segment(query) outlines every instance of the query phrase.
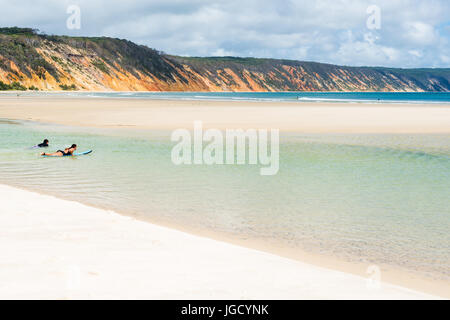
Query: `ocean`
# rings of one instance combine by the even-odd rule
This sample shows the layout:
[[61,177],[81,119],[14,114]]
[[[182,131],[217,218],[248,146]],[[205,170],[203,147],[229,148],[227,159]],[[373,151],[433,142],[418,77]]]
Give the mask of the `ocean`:
[[[324,255],[349,262],[379,264],[437,279],[450,280],[450,136],[423,134],[314,134],[280,133],[280,170],[275,176],[260,176],[258,166],[250,165],[174,165],[171,161],[171,149],[170,132],[109,129],[79,128],[3,119],[0,123],[0,183],[16,186],[115,211],[148,221],[198,233],[214,233],[238,240],[243,244],[253,242],[281,247],[294,254],[301,252]],[[76,142],[80,151],[94,149],[91,155],[73,158],[41,158],[38,150],[28,148],[46,138],[51,140],[51,152]],[[366,100],[383,97],[398,101],[415,98],[417,102],[426,99],[435,102],[449,101],[449,94],[364,94]],[[272,99],[272,94],[202,94],[211,99],[221,99],[230,95],[236,98]],[[169,99],[178,94],[132,93],[133,97],[155,95]],[[308,98],[335,99],[337,94],[307,94]],[[281,100],[295,97],[295,93],[274,94]],[[358,94],[338,94],[343,99],[355,100]],[[99,96],[127,96],[121,93],[94,93]],[[184,98],[195,94],[182,93]]]

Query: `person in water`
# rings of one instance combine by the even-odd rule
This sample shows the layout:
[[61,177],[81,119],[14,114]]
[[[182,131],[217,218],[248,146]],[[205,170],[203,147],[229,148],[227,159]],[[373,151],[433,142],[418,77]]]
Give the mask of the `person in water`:
[[36,146],[40,148],[47,147],[49,146],[49,141],[50,140],[46,139],[41,143]]
[[61,157],[66,156],[72,156],[74,151],[77,149],[77,145],[75,144],[74,144],[69,148],[67,148],[63,150],[58,150],[57,152],[53,153],[46,153],[44,152],[40,155],[51,156],[57,156]]

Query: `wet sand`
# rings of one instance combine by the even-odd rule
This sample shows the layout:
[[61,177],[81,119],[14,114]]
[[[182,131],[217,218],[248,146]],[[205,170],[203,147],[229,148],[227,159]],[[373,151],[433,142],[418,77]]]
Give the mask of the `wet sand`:
[[94,127],[149,129],[160,130],[170,130],[178,128],[192,128],[194,120],[202,120],[205,128],[231,129],[238,128],[276,128],[282,131],[291,131],[307,133],[450,133],[450,105],[402,104],[367,104],[357,103],[353,104],[331,103],[248,102],[157,100],[54,97],[22,97],[0,96],[0,118],[20,120],[28,120],[68,125]]

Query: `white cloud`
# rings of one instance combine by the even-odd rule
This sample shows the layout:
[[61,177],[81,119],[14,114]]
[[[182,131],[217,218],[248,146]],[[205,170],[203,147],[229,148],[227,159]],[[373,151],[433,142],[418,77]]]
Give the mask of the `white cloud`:
[[438,40],[438,36],[433,26],[429,24],[418,21],[413,22],[405,22],[404,27],[406,40],[407,39],[410,43],[421,46],[426,46],[435,44]]
[[231,56],[236,55],[233,52],[224,50],[223,48],[220,48],[218,49],[212,53],[212,56]]
[[413,56],[419,58],[420,58],[424,55],[420,52],[422,51],[416,50],[409,50],[408,53]]

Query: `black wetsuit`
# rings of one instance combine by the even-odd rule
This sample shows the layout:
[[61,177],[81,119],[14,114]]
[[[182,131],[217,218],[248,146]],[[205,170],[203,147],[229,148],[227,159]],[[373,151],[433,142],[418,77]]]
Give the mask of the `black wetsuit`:
[[72,156],[72,153],[68,152],[66,154],[66,152],[62,150],[58,150],[57,152],[61,152],[63,156]]
[[36,146],[40,148],[46,147],[50,146],[49,145],[45,143],[41,143]]

